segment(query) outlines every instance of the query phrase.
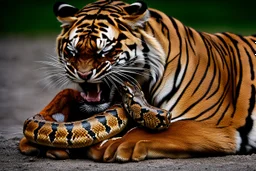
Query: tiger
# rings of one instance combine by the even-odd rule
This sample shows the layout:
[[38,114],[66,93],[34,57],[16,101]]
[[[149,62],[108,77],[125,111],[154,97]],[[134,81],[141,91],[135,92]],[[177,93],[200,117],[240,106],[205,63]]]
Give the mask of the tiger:
[[[105,111],[118,101],[123,94],[118,93],[119,85],[126,81],[139,85],[147,102],[152,106],[171,112],[172,116],[170,125],[167,129],[160,131],[151,131],[139,126],[129,128],[119,137],[113,137],[86,148],[81,154],[95,161],[112,162],[118,162],[141,161],[146,159],[167,158],[186,158],[202,156],[209,156],[254,153],[256,148],[256,88],[256,68],[256,36],[243,36],[227,32],[212,34],[198,31],[183,24],[178,20],[156,9],[149,8],[145,2],[139,1],[130,4],[117,0],[98,0],[80,9],[65,3],[57,2],[54,6],[54,12],[62,27],[62,31],[57,38],[57,48],[58,64],[54,65],[62,68],[59,75],[79,85],[81,89],[80,98],[85,99],[79,110],[92,115]],[[51,149],[47,156],[54,158],[69,158],[69,152],[65,149]],[[25,138],[20,141],[20,148],[22,152],[37,150],[37,146],[29,145]],[[53,102],[52,106],[57,105]]]

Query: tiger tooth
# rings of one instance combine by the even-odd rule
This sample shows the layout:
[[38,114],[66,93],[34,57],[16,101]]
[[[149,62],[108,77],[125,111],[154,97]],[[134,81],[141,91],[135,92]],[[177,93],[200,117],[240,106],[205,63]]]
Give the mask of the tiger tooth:
[[97,88],[97,93],[101,92],[100,91],[100,84],[96,84]]

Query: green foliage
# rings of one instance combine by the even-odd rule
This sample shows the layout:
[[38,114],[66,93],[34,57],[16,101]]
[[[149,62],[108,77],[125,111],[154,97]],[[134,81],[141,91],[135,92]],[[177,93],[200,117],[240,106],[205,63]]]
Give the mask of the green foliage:
[[[186,25],[201,31],[214,32],[218,32],[229,31],[244,34],[251,34],[256,33],[256,20],[255,9],[256,1],[243,0],[245,1],[237,0],[226,0],[228,1],[212,0],[208,1],[204,0],[168,0],[170,1],[162,0],[145,0],[149,7],[158,9],[173,17],[177,18]],[[52,7],[55,1],[36,0],[15,0],[13,1],[1,1],[0,4],[2,8],[2,14],[1,19],[3,20],[0,32],[1,35],[16,34],[24,34],[31,35],[57,33],[60,31],[60,25],[53,14]],[[81,8],[88,3],[93,2],[93,0],[72,0],[68,1],[65,1],[79,8]],[[134,0],[125,1],[131,4]]]

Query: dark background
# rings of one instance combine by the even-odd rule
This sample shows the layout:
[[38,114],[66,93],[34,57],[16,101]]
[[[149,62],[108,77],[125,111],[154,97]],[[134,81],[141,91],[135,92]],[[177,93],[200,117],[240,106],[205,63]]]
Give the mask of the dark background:
[[[149,7],[159,9],[167,14],[176,18],[183,22],[185,25],[190,26],[200,31],[215,32],[219,32],[228,31],[247,35],[256,33],[256,0],[180,0],[145,0]],[[5,1],[1,0],[0,4],[1,10],[1,35],[19,34],[26,35],[46,35],[50,33],[58,33],[60,29],[57,21],[52,11],[52,7],[55,1],[45,0],[11,0]],[[79,8],[81,8],[88,3],[93,2],[92,0],[69,0],[65,1]],[[136,2],[133,0],[125,1],[131,3]]]

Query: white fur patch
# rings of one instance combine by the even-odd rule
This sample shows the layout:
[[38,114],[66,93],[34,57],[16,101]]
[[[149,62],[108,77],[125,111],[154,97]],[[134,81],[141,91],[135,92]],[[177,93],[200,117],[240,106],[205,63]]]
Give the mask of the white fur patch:
[[143,5],[141,3],[137,2],[133,3],[132,2],[131,6],[137,6],[141,7]]
[[73,29],[72,30],[69,35],[69,40],[71,40],[75,37],[73,36],[76,36],[77,27],[76,27]]
[[114,30],[110,27],[108,27],[107,30],[108,35],[107,35],[109,39],[109,40],[113,40],[115,36],[115,34]]
[[103,49],[106,45],[107,40],[105,39],[98,38],[96,41],[97,46],[98,50],[97,53],[99,54]]
[[56,120],[58,122],[64,122],[65,116],[61,113],[57,113],[53,115],[52,114],[52,118]]
[[236,132],[236,138],[235,136],[236,140],[236,151],[238,152],[240,149],[242,141],[240,134],[237,130]]
[[62,4],[58,7],[58,11],[62,9],[61,8],[67,7],[76,8],[74,6],[67,4]]
[[[248,135],[248,145],[254,148],[256,148],[256,112],[254,111],[251,116],[251,118],[253,121],[253,125],[251,130]],[[250,150],[249,148],[248,150]]]
[[150,14],[148,10],[147,10],[143,16],[136,20],[129,21],[127,24],[131,26],[130,27],[133,29],[136,29],[138,27],[143,27],[145,22],[147,22],[150,17]]

